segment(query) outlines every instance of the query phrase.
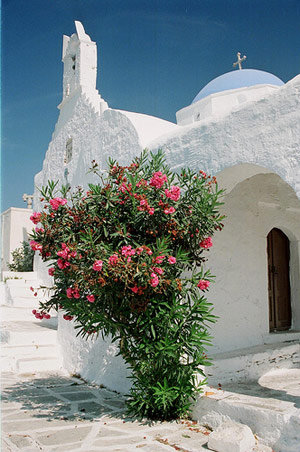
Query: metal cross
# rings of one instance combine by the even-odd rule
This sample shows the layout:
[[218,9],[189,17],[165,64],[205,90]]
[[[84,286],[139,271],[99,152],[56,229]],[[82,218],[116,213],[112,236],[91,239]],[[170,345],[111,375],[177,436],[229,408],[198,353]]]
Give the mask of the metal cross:
[[238,59],[237,62],[233,63],[233,67],[236,67],[238,64],[240,71],[242,68],[242,67],[241,63],[245,60],[246,60],[247,57],[244,55],[241,59],[241,54],[239,51],[237,54]]

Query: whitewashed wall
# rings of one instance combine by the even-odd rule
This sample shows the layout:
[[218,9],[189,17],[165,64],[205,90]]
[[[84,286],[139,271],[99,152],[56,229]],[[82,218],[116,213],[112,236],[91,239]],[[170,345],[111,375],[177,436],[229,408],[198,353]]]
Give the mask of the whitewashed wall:
[[300,138],[300,74],[266,98],[248,104],[218,119],[207,119],[181,128],[149,143],[149,148],[153,150],[163,148],[167,154],[168,160],[173,170],[178,170],[184,166],[196,169],[201,169],[211,174],[216,174],[224,169],[240,163],[252,163],[268,169],[280,175],[282,179],[291,185],[300,198],[300,158],[299,154]]
[[238,108],[243,104],[259,100],[267,97],[275,92],[280,88],[274,85],[257,85],[250,87],[244,87],[239,89],[229,90],[212,94],[178,111],[176,114],[177,123],[182,126],[191,124],[197,121],[209,118],[219,118]]
[[[299,201],[289,184],[300,197],[300,75],[268,97],[247,105],[216,120],[204,120],[189,126],[164,129],[166,134],[147,144],[151,150],[162,148],[166,151],[168,161],[174,171],[184,166],[204,170],[211,174],[220,174],[220,180],[229,189],[223,211],[228,217],[224,231],[216,235],[208,264],[216,275],[217,281],[209,293],[209,299],[215,303],[215,313],[221,317],[212,332],[215,337],[212,352],[225,351],[263,343],[268,330],[266,238],[268,231],[274,227],[282,229],[291,240],[294,266],[292,295],[293,313],[293,327],[300,327],[300,314],[296,305],[299,298]],[[35,185],[45,184],[49,178],[62,180],[65,167],[63,163],[65,144],[69,137],[73,137],[73,157],[68,166],[68,179],[72,186],[88,182],[85,174],[93,158],[103,167],[108,156],[114,156],[121,164],[127,163],[141,151],[144,122],[135,121],[127,114],[109,109],[100,116],[92,107],[86,97],[79,96],[56,129],[49,147],[42,171],[36,178]],[[120,361],[109,361],[113,349],[100,340],[86,343],[75,337],[70,324],[60,319],[59,330],[66,368],[71,372],[79,373],[89,380],[104,384],[123,392],[126,372]],[[247,164],[259,165],[251,170],[239,167],[237,173],[230,169],[236,165]],[[38,194],[34,199],[38,207]]]
[[[279,176],[272,173],[264,173],[258,168],[258,173],[236,183],[234,187],[226,196],[222,211],[227,217],[223,231],[215,235],[213,240],[214,244],[209,253],[208,266],[216,277],[216,283],[211,286],[208,297],[214,306],[214,312],[219,318],[216,324],[212,327],[213,345],[211,352],[215,353],[228,351],[263,344],[269,335],[268,265],[267,256],[267,236],[271,229],[278,228],[282,230],[290,240],[291,256],[290,268],[291,280],[292,330],[300,330],[300,268],[299,264],[300,222],[300,201],[293,190]],[[236,173],[243,171],[243,165],[239,165],[226,172],[226,178],[234,178]],[[255,170],[254,165],[249,165],[251,171]],[[280,334],[276,339],[280,342]]]

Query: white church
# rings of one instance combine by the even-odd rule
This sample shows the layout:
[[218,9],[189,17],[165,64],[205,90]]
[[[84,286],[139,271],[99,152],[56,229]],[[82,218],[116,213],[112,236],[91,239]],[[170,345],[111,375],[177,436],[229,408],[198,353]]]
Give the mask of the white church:
[[[215,371],[211,371],[212,382],[223,357],[232,357],[229,374],[234,371],[234,359],[240,357],[236,365],[240,367],[241,376],[254,372],[249,350],[257,350],[269,343],[271,352],[260,359],[263,367],[279,344],[294,344],[300,337],[300,74],[286,84],[273,74],[255,69],[237,69],[219,76],[196,93],[193,102],[176,112],[177,124],[139,113],[112,109],[96,90],[97,60],[96,43],[89,38],[80,22],[75,22],[76,33],[69,37],[63,36],[63,97],[59,107],[59,117],[40,172],[35,176],[35,187],[45,186],[50,178],[72,186],[85,185],[91,180],[86,175],[93,159],[104,169],[109,155],[124,165],[146,148],[154,151],[161,148],[165,151],[168,163],[172,170],[179,171],[182,166],[204,171],[217,177],[219,186],[226,189],[222,211],[227,216],[224,229],[213,237],[214,245],[208,254],[208,265],[216,279],[208,294],[219,320],[212,328],[213,345],[208,351],[216,357]],[[114,389],[127,389],[126,371],[119,358],[114,358],[115,349],[109,342],[105,343],[100,339],[87,342],[75,337],[73,324],[59,319],[59,338],[63,346],[65,367],[71,372],[82,375],[87,380],[105,384]],[[49,278],[43,264],[36,257],[35,268],[45,281]],[[34,210],[40,210],[39,194],[36,189],[34,196]],[[223,377],[227,370],[222,366]],[[286,361],[292,357],[292,350]]]

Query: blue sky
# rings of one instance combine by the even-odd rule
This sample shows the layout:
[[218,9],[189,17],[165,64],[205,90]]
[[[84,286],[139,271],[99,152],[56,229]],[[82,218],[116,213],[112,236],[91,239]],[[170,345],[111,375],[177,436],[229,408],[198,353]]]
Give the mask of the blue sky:
[[33,177],[39,172],[58,117],[57,105],[61,102],[63,65],[61,59],[63,34],[70,35],[75,32],[74,20],[80,20],[93,41],[98,44],[98,73],[97,88],[110,107],[139,112],[156,116],[175,122],[175,112],[190,103],[204,85],[214,78],[231,70],[238,51],[248,56],[244,67],[263,70],[273,73],[286,82],[300,73],[300,0],[2,0],[2,178],[2,212],[10,207],[27,207],[22,199],[23,192],[33,193]]

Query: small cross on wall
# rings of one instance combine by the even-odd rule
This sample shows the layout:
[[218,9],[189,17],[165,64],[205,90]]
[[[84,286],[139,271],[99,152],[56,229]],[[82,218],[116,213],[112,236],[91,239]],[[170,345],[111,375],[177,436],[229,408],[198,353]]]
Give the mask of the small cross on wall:
[[241,71],[242,67],[241,63],[245,60],[246,60],[247,57],[244,55],[241,59],[241,53],[239,52],[238,51],[237,56],[238,60],[234,63],[233,62],[233,67],[236,67],[238,64],[238,66]]

